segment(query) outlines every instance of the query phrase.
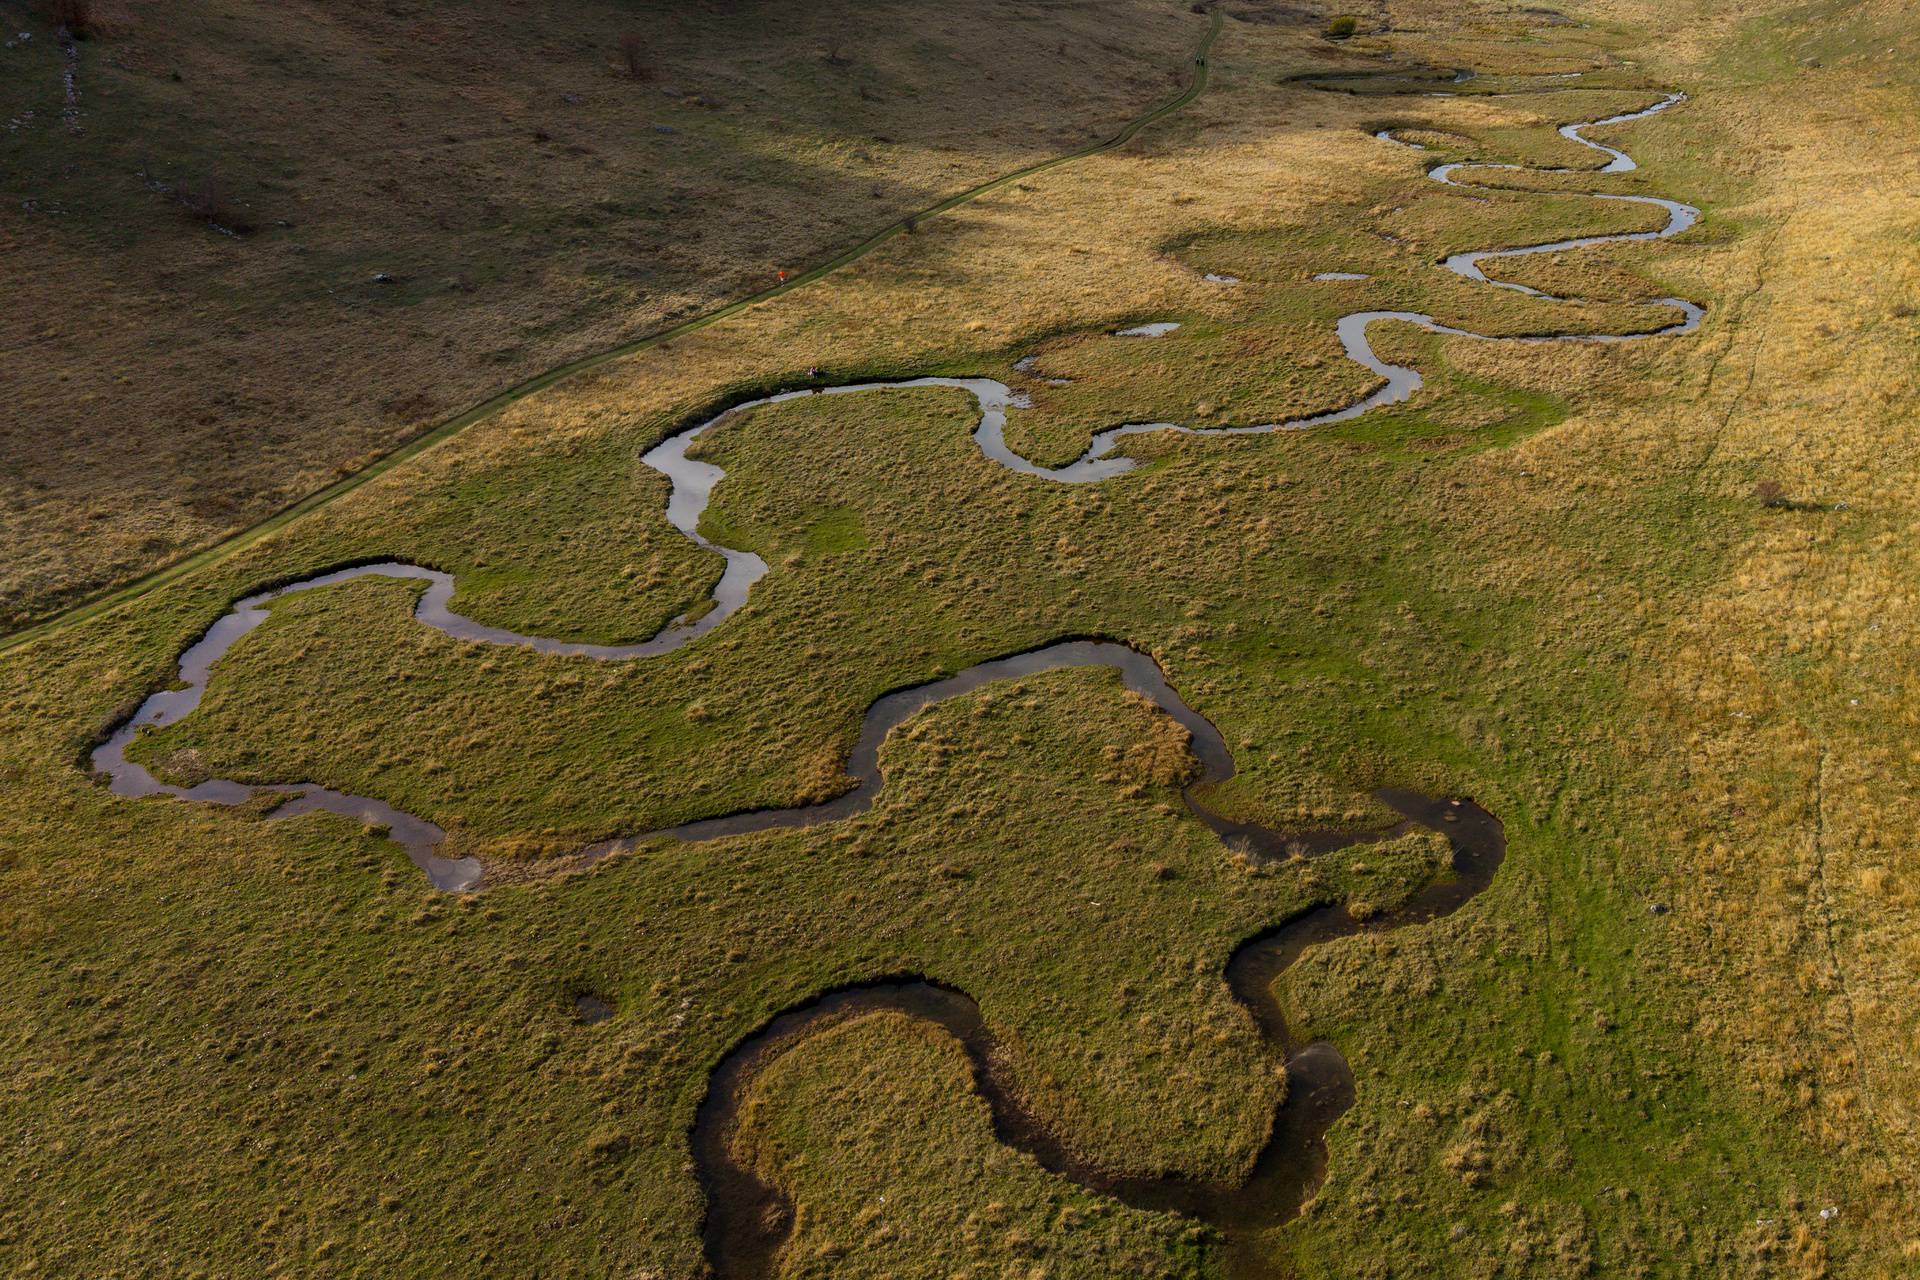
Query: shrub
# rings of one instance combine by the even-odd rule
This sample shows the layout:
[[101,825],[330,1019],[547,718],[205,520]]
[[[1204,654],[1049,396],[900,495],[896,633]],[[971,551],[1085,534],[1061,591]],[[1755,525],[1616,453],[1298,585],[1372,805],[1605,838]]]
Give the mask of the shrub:
[[245,234],[255,229],[256,223],[247,207],[233,199],[221,174],[215,171],[198,183],[182,183],[175,190],[176,197],[190,216],[217,228],[238,234]]
[[54,0],[52,7],[52,18],[56,24],[65,27],[75,38],[85,38],[95,31],[95,14],[92,0]]
[[1332,40],[1345,40],[1356,34],[1358,29],[1358,18],[1351,15],[1342,15],[1334,18],[1329,22],[1325,30],[1325,38]]
[[626,72],[633,80],[647,80],[650,76],[650,67],[646,56],[647,50],[645,41],[641,35],[635,32],[630,32],[620,36],[619,47]]
[[1754,485],[1753,496],[1763,507],[1779,507],[1787,505],[1783,488],[1779,482],[1771,480],[1763,480]]

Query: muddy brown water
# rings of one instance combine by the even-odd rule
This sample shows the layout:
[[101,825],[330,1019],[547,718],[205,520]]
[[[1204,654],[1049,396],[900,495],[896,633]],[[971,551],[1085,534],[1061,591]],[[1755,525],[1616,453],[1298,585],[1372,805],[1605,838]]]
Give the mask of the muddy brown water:
[[[1469,799],[1435,799],[1412,791],[1384,790],[1376,795],[1403,816],[1402,824],[1388,832],[1319,833],[1311,852],[1322,853],[1423,827],[1444,833],[1452,851],[1451,872],[1429,883],[1402,907],[1362,921],[1338,903],[1312,907],[1238,947],[1225,967],[1224,979],[1288,1071],[1288,1089],[1263,1148],[1245,1180],[1227,1184],[1170,1177],[1115,1177],[1068,1149],[1023,1102],[991,1026],[974,1000],[958,988],[918,975],[896,976],[837,989],[779,1015],[735,1047],[713,1070],[690,1137],[695,1165],[708,1205],[702,1236],[709,1263],[721,1280],[757,1280],[774,1274],[780,1249],[791,1232],[793,1208],[777,1188],[736,1159],[731,1144],[743,1100],[761,1070],[819,1029],[859,1014],[889,1009],[934,1024],[956,1038],[970,1062],[975,1089],[988,1104],[995,1136],[1053,1173],[1136,1208],[1174,1213],[1212,1225],[1223,1237],[1226,1273],[1241,1280],[1265,1280],[1285,1273],[1264,1245],[1263,1234],[1296,1216],[1325,1177],[1327,1132],[1355,1101],[1355,1077],[1337,1047],[1325,1041],[1301,1042],[1287,1023],[1274,986],[1304,950],[1356,934],[1402,928],[1449,915],[1487,886],[1506,855],[1501,822]],[[1297,848],[1299,837],[1268,830],[1257,843],[1266,849]]]

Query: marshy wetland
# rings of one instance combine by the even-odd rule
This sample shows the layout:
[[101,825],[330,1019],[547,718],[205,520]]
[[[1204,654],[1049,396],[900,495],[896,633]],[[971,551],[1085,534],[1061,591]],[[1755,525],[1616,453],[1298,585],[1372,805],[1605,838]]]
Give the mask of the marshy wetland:
[[[849,226],[833,175],[910,151],[868,229],[954,189],[979,190],[806,283],[506,399],[324,500],[0,651],[0,981],[6,982],[0,1269],[28,1274],[562,1274],[673,1277],[1900,1275],[1914,1263],[1913,918],[1913,634],[1915,200],[1902,193],[1919,47],[1898,4],[1489,6],[1445,0],[1355,20],[1248,3],[1169,8],[1103,49],[1070,6],[1028,69],[1070,60],[1055,96],[1152,52],[1159,70],[1120,114],[1109,91],[1076,99],[1111,145],[1035,172],[1036,147],[963,142],[926,100],[893,143],[866,139],[939,47],[847,40],[780,64],[775,122],[646,88],[756,182],[766,137],[820,134],[821,160],[792,198],[834,212],[796,246]],[[128,559],[132,488],[102,544],[38,599],[58,602]],[[132,77],[156,51],[133,22],[79,46]],[[156,565],[225,518],[156,525]],[[674,51],[655,51],[675,90],[715,65]],[[1006,82],[982,139],[1027,118]],[[844,96],[867,123],[854,139],[824,129]],[[448,363],[447,396],[476,384],[465,358]]]
[[[737,1158],[729,1142],[754,1077],[793,1043],[836,1023],[881,1011],[895,1012],[934,1025],[961,1043],[971,1066],[974,1086],[990,1106],[995,1136],[1047,1169],[1132,1207],[1203,1221],[1226,1235],[1223,1263],[1229,1275],[1282,1275],[1286,1269],[1264,1251],[1261,1235],[1297,1215],[1326,1172],[1325,1133],[1353,1103],[1354,1081],[1350,1067],[1331,1042],[1303,1042],[1290,1031],[1273,987],[1307,947],[1437,919],[1459,908],[1489,884],[1506,852],[1499,821],[1471,801],[1434,799],[1409,792],[1383,792],[1378,798],[1405,820],[1392,832],[1287,834],[1255,827],[1227,837],[1271,856],[1309,857],[1424,830],[1444,833],[1451,855],[1409,899],[1390,910],[1358,916],[1344,903],[1317,905],[1239,945],[1227,962],[1223,977],[1285,1065],[1286,1092],[1265,1143],[1244,1180],[1212,1182],[1173,1177],[1115,1176],[1062,1145],[1021,1101],[1017,1086],[1005,1079],[1004,1054],[974,1000],[957,990],[918,978],[870,980],[825,993],[773,1019],[729,1053],[715,1069],[696,1120],[691,1143],[709,1205],[703,1231],[709,1263],[722,1278],[772,1275],[793,1208]],[[1225,751],[1216,734],[1199,737],[1195,750],[1202,761],[1219,761]],[[1196,782],[1220,782],[1228,763],[1208,765]]]
[[[1409,398],[1424,384],[1416,369],[1383,363],[1367,340],[1373,324],[1396,321],[1445,336],[1518,343],[1615,342],[1692,333],[1703,319],[1703,308],[1680,298],[1660,298],[1649,305],[1679,309],[1682,318],[1661,328],[1629,333],[1555,333],[1488,338],[1411,311],[1358,311],[1339,317],[1336,328],[1345,357],[1380,377],[1380,384],[1352,403],[1288,421],[1251,425],[1197,426],[1138,422],[1097,431],[1082,457],[1062,467],[1040,467],[1007,448],[1007,414],[1032,402],[1005,384],[988,378],[936,376],[787,389],[737,404],[648,448],[639,460],[671,482],[665,519],[697,547],[720,555],[726,563],[708,603],[676,618],[648,640],[627,644],[597,644],[534,636],[475,622],[448,607],[457,587],[451,574],[402,562],[380,561],[330,571],[247,596],[181,656],[175,686],[152,694],[93,751],[90,762],[114,794],[131,798],[156,795],[233,805],[265,792],[287,796],[275,811],[287,817],[321,810],[385,827],[438,889],[471,890],[481,882],[477,859],[444,857],[445,830],[381,801],[308,783],[273,782],[259,786],[213,778],[185,786],[162,782],[126,753],[141,729],[175,724],[198,707],[214,665],[245,635],[267,620],[266,607],[281,597],[370,577],[426,582],[412,612],[416,620],[459,641],[524,647],[547,656],[622,661],[667,655],[711,632],[740,608],[770,566],[751,550],[714,543],[699,531],[724,469],[689,454],[702,437],[755,409],[809,397],[934,388],[966,391],[982,415],[971,436],[985,458],[1019,474],[1074,485],[1124,476],[1136,460],[1113,452],[1128,437],[1157,431],[1202,436],[1262,435],[1342,423]],[[862,810],[880,781],[874,767],[880,740],[941,688],[969,689],[988,679],[1092,661],[1113,663],[1163,694],[1154,699],[1191,730],[1199,725],[1159,676],[1148,677],[1118,649],[1109,655],[1066,642],[1017,657],[978,665],[934,685],[890,694],[868,708],[849,771],[859,785],[830,802],[715,817],[657,832],[594,842],[569,860],[578,867],[662,835],[699,839],[837,819]],[[1663,228],[1452,254],[1441,265],[1464,278],[1555,301],[1567,301],[1522,284],[1488,278],[1481,261],[1668,238],[1692,229],[1700,211],[1668,199],[1603,194],[1596,198],[1656,205],[1668,215]],[[1627,152],[1586,140],[1583,128],[1642,120],[1684,100],[1675,93],[1644,109],[1561,127],[1560,135],[1610,157],[1598,173],[1631,172],[1636,166]],[[1454,186],[1461,170],[1487,167],[1519,172],[1520,166],[1456,162],[1431,169],[1430,178]],[[1115,337],[1159,338],[1178,330],[1179,322],[1154,322],[1117,330]]]

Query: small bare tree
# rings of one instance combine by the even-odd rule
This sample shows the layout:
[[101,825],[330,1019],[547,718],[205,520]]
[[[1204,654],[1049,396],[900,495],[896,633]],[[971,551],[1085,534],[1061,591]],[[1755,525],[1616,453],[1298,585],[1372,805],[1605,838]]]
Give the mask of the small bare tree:
[[244,235],[256,229],[256,223],[247,207],[233,199],[222,174],[215,170],[198,182],[182,182],[175,190],[176,197],[188,214],[196,220],[236,235]]
[[651,70],[647,57],[647,47],[644,39],[638,32],[628,32],[620,37],[619,46],[626,72],[629,77],[637,81],[643,81],[650,78]]
[[95,26],[95,9],[92,0],[54,0],[52,7],[52,17],[56,24],[63,27],[76,38],[84,38],[93,33]]

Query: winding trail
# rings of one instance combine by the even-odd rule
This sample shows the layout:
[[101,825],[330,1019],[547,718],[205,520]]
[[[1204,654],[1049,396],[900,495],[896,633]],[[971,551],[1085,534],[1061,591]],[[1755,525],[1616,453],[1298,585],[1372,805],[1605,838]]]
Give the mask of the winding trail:
[[[287,795],[273,817],[324,811],[383,826],[439,889],[462,891],[478,888],[483,871],[477,859],[442,856],[443,828],[378,800],[307,783],[248,784],[216,778],[190,787],[164,783],[125,754],[139,729],[174,724],[198,707],[213,667],[235,642],[266,620],[272,600],[369,576],[427,582],[414,611],[418,621],[461,640],[523,647],[554,656],[607,660],[643,659],[672,652],[721,625],[746,602],[750,588],[770,570],[763,558],[749,550],[715,544],[697,529],[724,470],[688,456],[693,444],[713,429],[756,408],[803,398],[922,387],[953,388],[972,395],[981,414],[972,439],[986,458],[1019,474],[1057,483],[1082,484],[1107,480],[1132,470],[1135,460],[1114,451],[1127,436],[1164,431],[1197,436],[1238,436],[1308,429],[1354,419],[1383,406],[1406,401],[1423,383],[1418,370],[1382,361],[1368,340],[1376,323],[1400,322],[1448,336],[1517,344],[1627,342],[1694,331],[1704,309],[1681,298],[1654,300],[1681,313],[1675,323],[1641,333],[1486,337],[1411,311],[1356,311],[1338,319],[1335,330],[1348,357],[1382,378],[1381,386],[1346,406],[1301,418],[1263,424],[1201,428],[1166,422],[1134,423],[1097,431],[1081,457],[1061,467],[1043,467],[1014,452],[1004,440],[1007,411],[1029,403],[1008,385],[990,378],[938,376],[790,389],[740,403],[670,436],[644,454],[641,461],[671,479],[667,520],[689,540],[724,557],[725,567],[706,610],[678,618],[645,642],[601,646],[533,636],[485,625],[451,611],[456,581],[446,572],[392,559],[338,569],[244,597],[181,656],[176,687],[153,693],[92,752],[91,762],[117,796],[159,795],[231,805],[268,792]],[[879,745],[864,732],[849,768],[860,785],[828,805],[717,818],[672,829],[611,839],[589,846],[576,856],[590,861],[667,833],[691,840],[772,826],[811,824],[836,805],[870,802],[871,754]],[[1668,223],[1660,230],[1601,235],[1453,254],[1440,265],[1465,278],[1545,299],[1564,301],[1525,286],[1488,278],[1480,264],[1488,260],[1672,237],[1696,224],[1698,209],[1655,197],[1597,194],[1591,198],[1655,205],[1668,212]],[[1685,100],[1673,93],[1646,109],[1561,127],[1561,135],[1610,157],[1599,173],[1629,172],[1636,164],[1624,151],[1586,139],[1581,130],[1643,119]],[[1429,177],[1456,186],[1455,175],[1471,169],[1517,170],[1513,165],[1461,162],[1434,167]],[[1135,340],[1159,339],[1178,325],[1163,321],[1118,332]],[[894,693],[868,709],[868,731],[878,709],[905,695]],[[1035,655],[998,660],[1008,674]],[[1118,653],[1103,659],[1137,680]],[[985,663],[951,679],[960,682],[997,664]],[[1383,129],[1377,137],[1412,148]]]

